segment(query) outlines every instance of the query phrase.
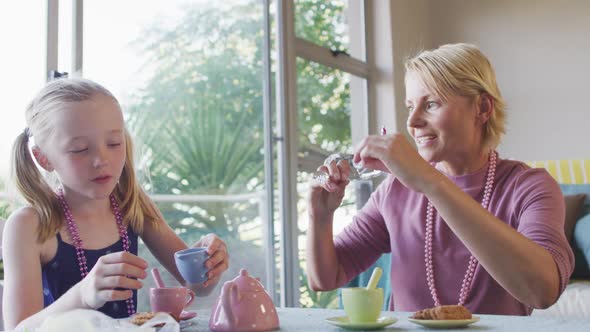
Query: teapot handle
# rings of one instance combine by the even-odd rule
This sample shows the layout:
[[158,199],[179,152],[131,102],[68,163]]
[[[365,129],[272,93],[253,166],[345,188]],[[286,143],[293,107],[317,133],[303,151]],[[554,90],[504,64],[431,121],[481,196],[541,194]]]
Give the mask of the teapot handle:
[[228,321],[230,327],[233,327],[237,325],[237,319],[234,314],[232,309],[232,305],[235,305],[234,301],[237,300],[237,286],[232,282],[225,282],[222,292],[222,305]]

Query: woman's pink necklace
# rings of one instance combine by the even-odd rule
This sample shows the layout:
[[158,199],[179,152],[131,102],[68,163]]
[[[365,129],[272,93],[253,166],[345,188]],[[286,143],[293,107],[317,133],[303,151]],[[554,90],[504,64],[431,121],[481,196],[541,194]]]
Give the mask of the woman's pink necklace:
[[[79,234],[77,227],[70,209],[64,197],[63,189],[58,189],[57,195],[60,202],[67,222],[67,226],[75,248],[76,249],[77,257],[82,279],[89,273],[87,266],[87,261],[83,248],[83,242]],[[127,230],[123,224],[122,217],[118,204],[114,196],[111,193],[110,198],[111,208],[115,217],[117,225],[119,229],[119,234],[122,240],[123,247],[124,251],[129,252],[129,239]],[[133,298],[126,299],[127,311],[130,316],[135,313]]]
[[[426,215],[425,255],[425,262],[427,281],[435,306],[441,306],[434,280],[435,278],[432,255],[433,222],[434,216],[434,208],[429,199],[428,201]],[[497,155],[495,151],[491,151],[489,157],[489,164],[484,193],[481,205],[485,209],[489,208],[488,207],[491,195],[496,168]],[[472,281],[478,262],[476,258],[471,254],[468,265],[462,284],[459,296],[459,305],[464,305],[466,299],[471,289]]]

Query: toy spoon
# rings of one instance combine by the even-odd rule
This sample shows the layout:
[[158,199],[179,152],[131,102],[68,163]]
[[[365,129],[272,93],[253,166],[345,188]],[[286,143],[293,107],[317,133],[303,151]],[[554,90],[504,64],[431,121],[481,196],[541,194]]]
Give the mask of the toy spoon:
[[379,267],[375,267],[373,271],[369,281],[366,287],[367,290],[370,290],[375,289],[382,275],[382,269]]
[[159,272],[158,268],[155,267],[151,269],[151,272],[156,284],[157,288],[165,288],[165,286]]

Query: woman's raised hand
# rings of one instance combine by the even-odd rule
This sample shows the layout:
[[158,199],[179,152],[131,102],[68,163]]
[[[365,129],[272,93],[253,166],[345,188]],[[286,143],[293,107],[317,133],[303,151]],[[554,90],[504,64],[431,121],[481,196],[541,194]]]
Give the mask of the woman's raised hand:
[[141,288],[144,284],[137,279],[146,279],[148,263],[139,257],[130,253],[122,251],[105,255],[99,258],[95,265],[89,273],[80,283],[80,295],[83,304],[90,308],[97,309],[103,306],[106,302],[124,300],[132,297],[132,290]]
[[323,219],[332,214],[340,205],[344,196],[345,189],[349,182],[350,168],[350,163],[346,160],[339,160],[334,158],[328,157],[322,166],[318,167],[317,171],[325,173],[329,175],[325,181],[319,181],[312,178],[310,185],[310,192],[308,196],[308,204],[310,213],[313,217],[317,217]]
[[416,191],[421,192],[430,172],[435,170],[428,162],[424,160],[407,139],[404,135],[397,133],[387,135],[371,135],[362,140],[356,148],[353,161],[357,164],[359,164],[366,168],[379,170],[390,173],[403,183],[407,187]]

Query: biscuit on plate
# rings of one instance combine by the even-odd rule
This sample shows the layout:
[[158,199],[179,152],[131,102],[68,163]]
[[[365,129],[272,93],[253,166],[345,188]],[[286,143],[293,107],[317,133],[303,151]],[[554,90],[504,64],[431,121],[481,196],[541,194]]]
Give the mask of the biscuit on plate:
[[443,305],[430,308],[426,309],[415,312],[411,318],[417,319],[428,320],[455,320],[472,319],[472,313],[465,307],[461,305]]
[[131,323],[135,324],[136,325],[142,325],[146,322],[153,318],[157,313],[155,312],[139,312],[130,317],[131,319]]

